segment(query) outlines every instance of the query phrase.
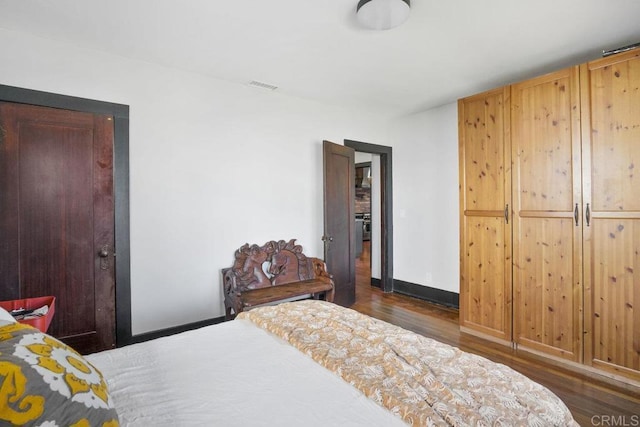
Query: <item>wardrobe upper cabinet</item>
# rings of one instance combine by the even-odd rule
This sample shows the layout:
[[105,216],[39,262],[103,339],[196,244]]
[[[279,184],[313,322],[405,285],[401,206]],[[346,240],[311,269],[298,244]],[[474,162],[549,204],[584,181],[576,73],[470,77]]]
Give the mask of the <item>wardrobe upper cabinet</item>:
[[580,361],[582,354],[582,231],[580,107],[579,67],[573,67],[511,86],[512,106],[511,124],[513,165],[513,241],[514,341],[520,347],[542,352],[573,361]]
[[501,340],[511,341],[511,229],[508,223],[511,184],[509,130],[509,91],[507,87],[459,100],[459,145],[460,179],[461,272],[460,317],[461,327]]
[[621,373],[640,381],[640,49],[587,63],[581,67],[584,182],[585,213],[589,216],[585,225],[585,363],[613,373]]

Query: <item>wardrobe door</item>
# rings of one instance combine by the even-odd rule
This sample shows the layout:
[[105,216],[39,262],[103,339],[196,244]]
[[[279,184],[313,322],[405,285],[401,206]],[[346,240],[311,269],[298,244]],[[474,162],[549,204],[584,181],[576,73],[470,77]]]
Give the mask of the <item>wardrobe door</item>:
[[640,381],[640,49],[599,60],[581,66],[582,88],[585,214],[588,208],[589,217],[585,231],[585,363],[615,374],[622,374]]
[[459,130],[461,251],[460,320],[462,330],[481,334],[496,340],[509,342],[511,338],[511,233],[508,208],[510,195],[510,151],[508,129],[509,92],[507,87],[464,99],[459,101]]
[[512,115],[511,119],[513,168],[514,308],[514,341],[518,347],[578,362],[582,356],[582,283],[581,279],[582,251],[581,184],[580,109],[578,66],[512,85]]

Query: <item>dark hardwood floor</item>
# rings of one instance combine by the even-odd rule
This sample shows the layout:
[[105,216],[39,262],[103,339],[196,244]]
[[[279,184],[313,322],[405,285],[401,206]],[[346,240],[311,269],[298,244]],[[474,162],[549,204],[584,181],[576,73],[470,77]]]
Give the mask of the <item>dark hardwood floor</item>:
[[509,366],[551,390],[562,399],[571,411],[576,421],[582,426],[640,426],[640,388],[587,373],[577,372],[513,350],[509,347],[459,332],[458,310],[433,304],[414,298],[393,293],[385,294],[378,288],[371,286],[369,243],[365,242],[363,253],[357,261],[356,272],[356,302],[351,308],[371,316],[470,352]]

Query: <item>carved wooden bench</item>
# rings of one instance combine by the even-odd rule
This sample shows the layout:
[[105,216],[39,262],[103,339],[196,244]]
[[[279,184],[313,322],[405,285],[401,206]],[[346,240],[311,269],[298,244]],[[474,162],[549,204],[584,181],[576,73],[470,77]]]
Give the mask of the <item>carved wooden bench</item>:
[[235,317],[238,313],[256,306],[275,302],[306,295],[316,299],[323,298],[328,301],[333,301],[334,293],[334,283],[327,271],[325,263],[317,258],[307,257],[303,254],[301,246],[295,244],[295,239],[291,239],[288,243],[283,240],[276,242],[271,240],[262,246],[245,244],[235,252],[235,261],[232,268],[222,269],[224,291],[225,313],[225,319],[229,320]]

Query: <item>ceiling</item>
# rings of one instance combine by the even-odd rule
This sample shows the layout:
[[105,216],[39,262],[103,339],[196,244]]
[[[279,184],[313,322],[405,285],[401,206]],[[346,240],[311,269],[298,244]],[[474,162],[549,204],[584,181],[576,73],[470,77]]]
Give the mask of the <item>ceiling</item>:
[[399,28],[378,32],[359,27],[355,18],[357,0],[78,0],[0,0],[0,28],[23,32],[84,47],[200,73],[239,84],[246,84],[253,80],[277,86],[280,93],[325,103],[395,115],[409,114],[448,103],[477,92],[599,57],[602,51],[640,42],[640,0],[413,0],[409,20]]

